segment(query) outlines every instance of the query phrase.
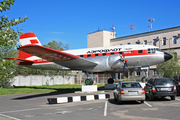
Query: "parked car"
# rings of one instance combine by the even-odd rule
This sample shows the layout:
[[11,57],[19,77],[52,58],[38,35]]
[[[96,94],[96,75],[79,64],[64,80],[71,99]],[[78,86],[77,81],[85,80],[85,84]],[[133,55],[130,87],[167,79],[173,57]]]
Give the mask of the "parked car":
[[153,100],[156,97],[163,97],[170,96],[171,98],[171,100],[175,100],[176,95],[177,91],[176,90],[176,86],[172,79],[170,78],[152,78],[148,80],[145,87],[144,86],[145,92],[146,97],[149,97],[149,100]]
[[178,95],[180,95],[180,74],[176,75],[173,77],[174,84],[175,83],[176,84],[177,94]]
[[144,103],[145,97],[145,92],[143,88],[142,87],[139,82],[133,81],[127,81],[125,82],[120,82],[117,86],[113,93],[114,96],[114,100],[118,101],[118,103],[121,103],[123,101],[141,101],[141,103]]

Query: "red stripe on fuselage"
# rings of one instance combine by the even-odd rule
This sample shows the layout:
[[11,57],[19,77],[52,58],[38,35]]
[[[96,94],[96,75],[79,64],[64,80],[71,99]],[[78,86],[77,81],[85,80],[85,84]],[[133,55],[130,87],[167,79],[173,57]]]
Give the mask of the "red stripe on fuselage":
[[[147,50],[146,49],[141,51],[143,52],[141,53],[137,52],[140,50],[132,50],[128,51],[114,52],[100,53],[95,54],[91,54],[77,55],[75,56],[86,58],[96,57],[100,56],[104,56],[111,55],[120,54],[124,56],[125,54],[125,58],[127,55],[128,57],[131,56],[137,56],[148,55],[163,54],[161,53],[147,53]],[[39,60],[34,60],[34,63],[32,64],[35,64],[48,63],[52,61],[48,61],[44,59],[37,59]]]

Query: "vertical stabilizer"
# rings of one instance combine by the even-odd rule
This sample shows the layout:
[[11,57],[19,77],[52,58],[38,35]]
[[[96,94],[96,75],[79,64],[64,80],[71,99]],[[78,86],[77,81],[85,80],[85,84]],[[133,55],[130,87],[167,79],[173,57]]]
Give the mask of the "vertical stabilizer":
[[[20,37],[20,45],[22,46],[30,44],[42,45],[41,44],[36,36],[33,32],[29,32],[29,33],[22,34]],[[19,50],[19,58],[21,58],[26,59],[26,58],[34,56],[34,55],[29,54],[25,52]]]

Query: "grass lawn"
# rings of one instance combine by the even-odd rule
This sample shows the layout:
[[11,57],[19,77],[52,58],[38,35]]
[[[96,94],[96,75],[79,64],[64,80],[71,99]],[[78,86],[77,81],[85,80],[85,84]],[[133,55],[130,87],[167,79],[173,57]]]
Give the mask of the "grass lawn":
[[[4,88],[0,88],[0,95],[13,94],[20,94],[35,93],[42,93],[57,92],[62,92],[75,91],[79,90],[80,92],[81,88],[81,85],[75,84],[73,85],[51,85],[35,86],[20,86],[14,87]],[[98,88],[101,87],[105,86],[103,85],[105,84],[98,84]]]

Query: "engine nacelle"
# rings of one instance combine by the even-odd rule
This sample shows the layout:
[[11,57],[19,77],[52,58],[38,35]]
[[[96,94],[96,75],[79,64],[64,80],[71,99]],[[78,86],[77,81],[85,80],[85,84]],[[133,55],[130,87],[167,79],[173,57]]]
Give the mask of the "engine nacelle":
[[108,64],[111,68],[112,69],[118,69],[123,68],[124,63],[121,61],[120,60],[120,56],[118,55],[111,55],[113,56],[109,56],[108,63]]

